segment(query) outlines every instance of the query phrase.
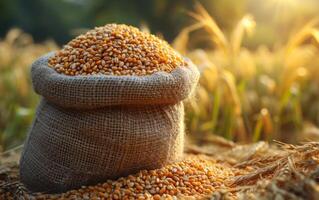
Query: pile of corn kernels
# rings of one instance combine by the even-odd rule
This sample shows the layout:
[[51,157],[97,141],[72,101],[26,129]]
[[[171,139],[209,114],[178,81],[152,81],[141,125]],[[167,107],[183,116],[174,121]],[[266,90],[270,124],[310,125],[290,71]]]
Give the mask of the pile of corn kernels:
[[92,75],[96,74],[111,75],[135,75],[140,76],[152,74],[158,71],[170,72],[177,67],[187,65],[183,58],[177,52],[172,49],[168,43],[148,33],[142,32],[131,26],[125,25],[109,24],[102,27],[98,27],[84,34],[79,36],[72,40],[53,56],[49,60],[48,64],[58,72],[63,74],[72,76],[77,75]]
[[181,196],[186,197],[192,197],[196,199],[203,196],[211,194],[215,191],[224,187],[227,179],[235,176],[241,173],[240,171],[236,170],[225,164],[216,163],[215,161],[200,158],[193,156],[191,156],[183,161],[168,165],[160,169],[152,170],[145,170],[141,171],[137,174],[126,177],[122,177],[115,181],[108,180],[107,182],[98,184],[94,186],[83,186],[82,188],[75,190],[71,190],[63,194],[51,195],[41,195],[34,198],[37,199],[93,199],[97,200],[106,199],[152,199],[156,200],[165,199],[177,199]]

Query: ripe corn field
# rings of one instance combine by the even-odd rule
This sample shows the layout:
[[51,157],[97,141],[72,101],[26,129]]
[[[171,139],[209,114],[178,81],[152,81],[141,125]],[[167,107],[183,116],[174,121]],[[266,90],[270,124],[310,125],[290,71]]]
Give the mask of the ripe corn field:
[[[199,141],[210,137],[215,134],[226,138],[245,143],[266,140],[270,141],[274,139],[291,142],[319,139],[319,133],[317,127],[319,123],[319,104],[317,100],[319,96],[319,47],[319,20],[315,18],[290,34],[284,44],[275,44],[271,47],[261,45],[252,50],[242,46],[242,41],[254,33],[254,27],[258,26],[251,15],[244,16],[237,24],[229,34],[224,33],[215,21],[201,5],[197,5],[194,11],[189,14],[196,20],[194,24],[181,30],[179,34],[172,43],[173,47],[193,61],[199,67],[201,74],[200,83],[193,98],[186,102],[186,122],[187,132],[192,139]],[[30,64],[38,57],[47,52],[58,49],[57,45],[52,41],[40,43],[34,43],[31,36],[18,29],[11,29],[0,42],[0,92],[2,97],[0,101],[0,145],[4,150],[21,144],[25,136],[34,114],[34,109],[38,99],[32,89],[29,77]],[[208,38],[214,48],[199,49],[195,47],[189,48],[200,34]]]

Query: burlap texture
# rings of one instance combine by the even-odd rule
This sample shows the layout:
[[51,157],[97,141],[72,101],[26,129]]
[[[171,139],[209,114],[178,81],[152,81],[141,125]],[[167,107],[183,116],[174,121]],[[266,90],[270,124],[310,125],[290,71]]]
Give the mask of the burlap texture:
[[140,77],[130,76],[122,76],[118,77],[98,75],[94,76],[67,76],[59,74],[47,66],[47,60],[53,54],[51,53],[42,57],[33,64],[31,71],[34,89],[42,98],[37,110],[35,119],[30,129],[24,148],[20,162],[20,174],[22,182],[32,191],[59,192],[78,187],[134,173],[142,169],[150,169],[159,168],[166,164],[173,162],[181,158],[183,152],[184,134],[184,107],[182,101],[189,96],[194,89],[198,81],[199,73],[195,66],[189,62],[189,67],[179,67],[171,73],[158,72],[152,75]]

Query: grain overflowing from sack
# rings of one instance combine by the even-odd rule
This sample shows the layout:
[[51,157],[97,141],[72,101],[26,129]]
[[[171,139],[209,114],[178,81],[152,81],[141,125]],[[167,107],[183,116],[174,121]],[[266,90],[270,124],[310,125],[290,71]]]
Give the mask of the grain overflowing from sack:
[[153,35],[139,31],[138,29],[131,26],[113,24],[109,24],[102,27],[98,27],[84,34],[79,36],[72,40],[59,51],[49,61],[49,66],[55,69],[57,72],[72,76],[77,75],[92,75],[96,74],[113,75],[137,75],[139,76],[152,74],[158,71],[170,72],[178,66],[186,65],[182,57],[170,47],[168,43],[160,39]]
[[73,76],[61,75],[47,65],[49,59],[53,57],[56,52],[52,52],[41,57],[31,66],[31,76],[34,89],[41,97],[36,114],[28,134],[22,153],[20,161],[20,173],[21,181],[33,192],[41,192],[56,193],[63,192],[86,185],[90,185],[110,179],[114,179],[131,174],[134,174],[143,169],[155,169],[180,160],[183,154],[185,128],[184,123],[184,106],[183,101],[189,99],[195,89],[199,78],[199,72],[196,66],[189,61],[188,67],[178,67],[170,73],[162,72],[147,76],[107,76],[103,75],[89,76]]
[[93,186],[84,186],[80,189],[76,190],[72,190],[62,194],[52,195],[41,195],[35,198],[38,199],[124,199],[152,199],[156,200],[165,199],[179,199],[176,197],[187,196],[197,198],[211,194],[218,189],[225,187],[226,181],[229,177],[232,177],[241,173],[239,170],[235,170],[227,165],[216,163],[215,161],[204,159],[197,157],[190,156],[188,159],[177,163],[168,165],[160,169],[152,170],[145,170],[141,171],[137,174],[121,178],[115,181],[108,180],[110,181]]

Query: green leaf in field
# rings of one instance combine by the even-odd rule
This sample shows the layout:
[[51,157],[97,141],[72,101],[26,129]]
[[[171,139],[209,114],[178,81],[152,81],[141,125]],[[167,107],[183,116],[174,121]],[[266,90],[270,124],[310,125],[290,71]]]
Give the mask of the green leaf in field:
[[261,137],[261,133],[263,126],[263,120],[261,116],[259,116],[255,127],[254,129],[253,136],[253,142],[257,142],[260,138]]

